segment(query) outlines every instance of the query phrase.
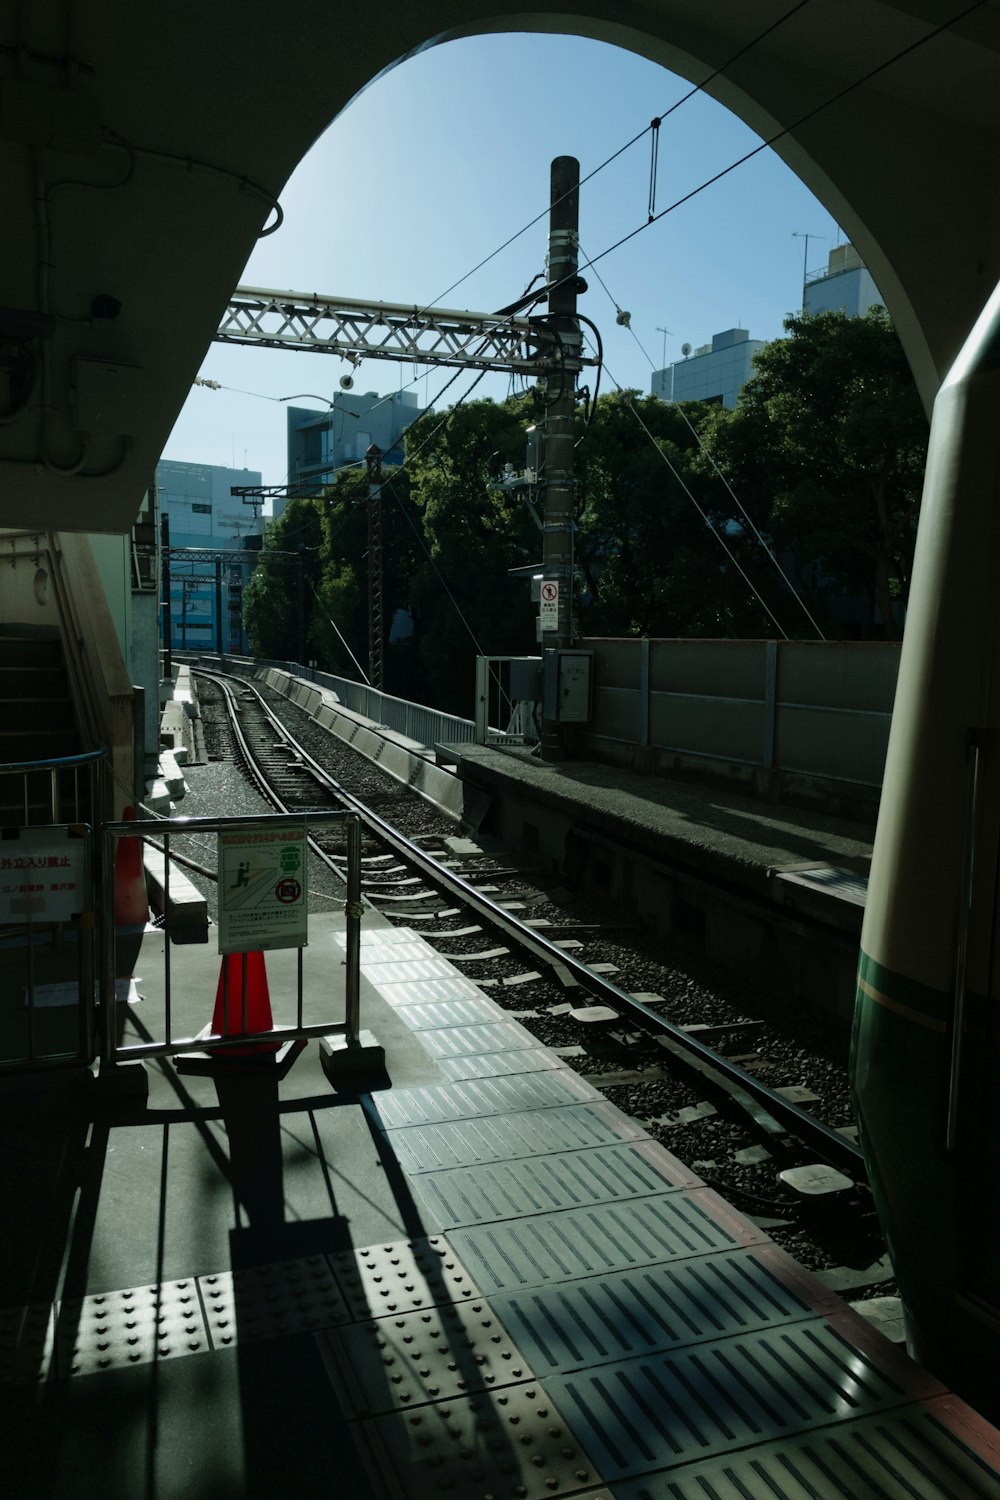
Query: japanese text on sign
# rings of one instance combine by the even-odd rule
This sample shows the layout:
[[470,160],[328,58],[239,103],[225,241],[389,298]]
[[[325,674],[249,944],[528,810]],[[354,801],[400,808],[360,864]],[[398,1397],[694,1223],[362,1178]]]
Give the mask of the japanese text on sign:
[[540,623],[542,630],[557,630],[558,624],[559,585],[557,580],[546,579],[542,582],[539,595],[540,605]]
[[9,831],[0,844],[0,924],[31,920],[45,923],[68,922],[90,907],[86,879],[87,855],[85,842],[66,828],[49,828],[37,830],[23,828]]
[[274,828],[252,828],[220,833],[218,842],[219,902],[219,952],[224,954],[304,946],[307,942],[307,844],[304,824],[286,825]]

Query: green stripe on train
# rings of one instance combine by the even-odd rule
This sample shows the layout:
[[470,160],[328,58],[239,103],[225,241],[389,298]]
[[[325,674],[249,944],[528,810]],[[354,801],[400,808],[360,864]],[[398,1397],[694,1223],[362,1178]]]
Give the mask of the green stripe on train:
[[858,971],[859,993],[877,1001],[880,997],[892,1008],[898,1007],[903,1013],[911,1013],[914,1019],[943,1025],[950,1016],[953,1003],[952,992],[935,988],[901,975],[879,964],[862,950],[860,954]]

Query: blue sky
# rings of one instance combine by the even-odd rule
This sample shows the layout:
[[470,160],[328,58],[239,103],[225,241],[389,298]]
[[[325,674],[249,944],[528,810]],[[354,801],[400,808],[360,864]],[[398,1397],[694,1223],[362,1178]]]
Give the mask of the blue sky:
[[[630,52],[577,38],[512,34],[446,43],[406,61],[360,94],[312,148],[280,195],[286,218],[279,232],[259,242],[240,280],[246,284],[379,300],[491,311],[515,299],[544,265],[547,226],[544,218],[454,290],[445,291],[548,206],[550,161],[559,154],[577,156],[584,177],[689,90],[687,81]],[[578,305],[603,331],[607,381],[648,391],[651,368],[681,357],[681,344],[706,344],[714,332],[743,325],[755,339],[780,335],[783,316],[800,307],[804,242],[792,232],[810,232],[809,269],[822,267],[839,231],[829,213],[769,149],[583,272],[591,288]],[[211,345],[200,373],[230,389],[194,388],[163,453],[169,459],[259,468],[267,484],[285,479],[285,409],[276,398],[305,391],[331,396],[347,367],[336,357]],[[656,208],[662,209],[753,148],[758,138],[731,113],[698,94],[665,121],[660,131]],[[646,221],[650,182],[649,133],[581,188],[580,229],[582,251],[591,258]],[[385,393],[413,380],[413,368],[369,360],[356,375],[356,390]],[[453,372],[432,369],[413,386],[422,400],[433,397]],[[475,393],[501,399],[510,387],[504,378],[488,376]],[[450,405],[475,377],[462,374],[442,404]],[[616,306],[630,311],[632,334],[616,324]]]

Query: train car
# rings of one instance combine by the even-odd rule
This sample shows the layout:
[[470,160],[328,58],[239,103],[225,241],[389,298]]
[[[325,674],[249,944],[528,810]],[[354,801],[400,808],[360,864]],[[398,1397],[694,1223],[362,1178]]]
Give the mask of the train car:
[[852,1078],[861,1141],[904,1304],[911,1353],[995,1422],[1000,1416],[1000,1034],[997,1012],[1000,914],[1000,612],[993,604],[1000,570],[1000,287],[976,325],[936,399],[910,599],[861,944],[853,1041]]

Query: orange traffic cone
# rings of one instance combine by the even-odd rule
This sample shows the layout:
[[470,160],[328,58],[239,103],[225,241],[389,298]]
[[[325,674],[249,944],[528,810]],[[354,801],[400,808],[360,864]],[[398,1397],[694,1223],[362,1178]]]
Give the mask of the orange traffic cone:
[[212,1048],[209,1052],[187,1051],[178,1054],[174,1063],[178,1072],[209,1074],[230,1068],[266,1069],[281,1078],[307,1044],[302,1038],[256,1042],[239,1042],[246,1034],[273,1031],[273,1021],[263,951],[223,955],[211,1027],[206,1026],[195,1040],[233,1037],[235,1044]]
[[[223,957],[217,989],[211,1032],[213,1036],[238,1036],[250,1032],[265,1032],[272,1030],[273,1022],[263,951],[253,951],[246,953],[232,953]],[[274,1053],[281,1044],[276,1041],[228,1048],[224,1054]]]
[[[142,855],[141,838],[137,836],[120,836],[117,841],[114,868],[114,916],[116,935],[116,977],[128,977],[134,972],[148,916],[148,899]],[[123,810],[123,820],[135,820],[136,809],[130,805]]]

